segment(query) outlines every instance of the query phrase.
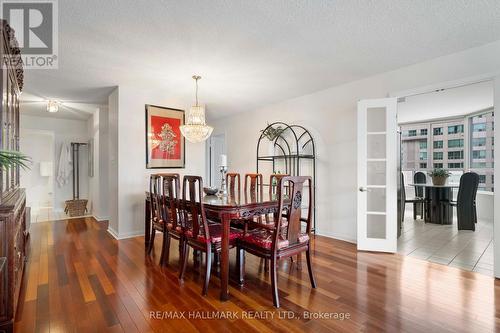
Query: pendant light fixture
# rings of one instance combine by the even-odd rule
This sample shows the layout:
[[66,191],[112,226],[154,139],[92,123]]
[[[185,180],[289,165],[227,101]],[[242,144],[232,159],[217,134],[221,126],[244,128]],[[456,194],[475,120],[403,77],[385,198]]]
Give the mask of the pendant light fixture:
[[190,108],[185,125],[180,126],[180,130],[183,136],[189,141],[193,143],[197,143],[205,141],[211,134],[213,130],[213,127],[206,125],[205,116],[205,107],[198,104],[198,80],[200,80],[202,76],[195,75],[191,77],[196,81],[196,101],[195,105]]

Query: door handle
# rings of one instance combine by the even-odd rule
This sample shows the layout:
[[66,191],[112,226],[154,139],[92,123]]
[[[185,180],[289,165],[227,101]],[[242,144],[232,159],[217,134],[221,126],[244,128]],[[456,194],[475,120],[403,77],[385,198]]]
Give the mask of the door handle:
[[359,187],[359,191],[362,192],[370,192],[370,190],[365,187]]

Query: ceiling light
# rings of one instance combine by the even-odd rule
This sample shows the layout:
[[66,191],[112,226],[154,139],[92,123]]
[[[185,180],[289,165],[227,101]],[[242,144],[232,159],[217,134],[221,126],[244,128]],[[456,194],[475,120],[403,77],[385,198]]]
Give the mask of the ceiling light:
[[196,81],[196,101],[195,106],[191,107],[187,115],[187,120],[185,125],[180,126],[180,130],[183,136],[189,141],[193,143],[198,143],[206,140],[211,134],[213,130],[213,127],[206,125],[205,116],[205,107],[198,105],[198,82],[201,78],[201,76],[194,75],[192,78]]
[[47,103],[47,112],[53,113],[58,112],[59,106],[59,102],[58,102],[54,100],[49,100]]

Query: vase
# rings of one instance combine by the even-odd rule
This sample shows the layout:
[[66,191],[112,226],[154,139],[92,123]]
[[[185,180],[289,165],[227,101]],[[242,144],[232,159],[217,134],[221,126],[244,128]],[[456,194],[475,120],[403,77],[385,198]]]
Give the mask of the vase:
[[433,176],[432,179],[433,184],[439,186],[445,185],[446,181],[448,177],[440,176]]

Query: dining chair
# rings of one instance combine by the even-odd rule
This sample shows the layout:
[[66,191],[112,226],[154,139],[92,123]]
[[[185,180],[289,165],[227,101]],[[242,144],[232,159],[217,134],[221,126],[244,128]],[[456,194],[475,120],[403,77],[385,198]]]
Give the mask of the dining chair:
[[[402,222],[404,222],[404,218],[406,205],[408,203],[412,203],[413,205],[413,217],[415,221],[417,218],[417,205],[421,205],[424,206],[426,201],[424,197],[419,197],[417,196],[413,198],[407,198],[406,195],[406,191],[405,187],[404,176],[402,172],[401,175],[401,189],[402,199],[403,205],[401,214],[402,218]],[[425,216],[421,215],[422,219]],[[423,208],[422,211],[424,210]]]
[[247,194],[250,194],[250,200],[252,201],[256,201],[258,197],[262,198],[263,192],[263,178],[262,174],[250,173],[249,174],[245,174],[244,185],[245,200],[246,198],[247,200]]
[[[228,192],[231,197],[235,198],[237,193],[238,193],[238,195],[241,190],[241,183],[240,174],[238,173],[227,173],[226,176],[226,183],[228,188]],[[238,192],[236,192],[236,187],[237,185]]]
[[182,258],[183,240],[183,231],[182,220],[179,215],[179,206],[180,202],[179,198],[180,194],[180,178],[179,174],[162,174],[163,180],[163,205],[165,209],[167,219],[166,228],[166,232],[164,232],[164,237],[162,251],[162,255],[160,259],[161,264],[167,264],[169,260],[170,240],[173,238],[179,241],[179,258]]
[[479,174],[472,172],[467,172],[462,175],[460,179],[457,201],[442,201],[442,204],[446,205],[450,205],[457,208],[457,218],[458,230],[470,230],[475,231],[475,225],[477,221],[476,197],[479,184]]
[[277,188],[280,179],[286,176],[290,176],[287,174],[272,174],[270,175],[269,186],[269,198],[272,198],[273,195],[276,194],[277,190]]
[[161,176],[158,174],[151,174],[149,184],[149,193],[150,197],[149,204],[151,223],[151,228],[150,233],[151,233],[149,245],[147,249],[147,252],[149,255],[154,247],[154,243],[156,231],[164,232],[163,219],[161,205]]
[[[182,194],[182,213],[184,221],[184,238],[182,254],[183,253],[182,266],[179,278],[183,282],[189,254],[188,246],[193,248],[196,251],[204,252],[206,256],[205,265],[205,278],[202,291],[202,295],[206,295],[208,288],[210,278],[212,257],[212,253],[220,254],[222,238],[222,225],[219,223],[208,223],[205,212],[202,197],[203,181],[201,177],[197,176],[184,176]],[[237,239],[241,236],[241,230],[230,228],[229,239],[229,243],[230,247],[234,247]]]
[[[413,205],[413,214],[414,220],[416,220],[418,215],[422,218],[424,218],[426,201],[425,200],[424,188],[420,186],[415,186],[415,197],[424,199],[424,202],[414,202]],[[419,171],[415,173],[413,178],[414,184],[425,184],[427,180],[425,173]]]
[[[281,218],[276,217],[274,228],[269,228],[263,227],[247,232],[237,240],[237,265],[239,268],[239,281],[241,285],[244,283],[245,266],[245,251],[262,258],[270,260],[271,278],[273,301],[275,307],[280,308],[277,282],[277,272],[278,260],[300,254],[305,251],[310,281],[312,288],[316,288],[316,283],[313,272],[310,251],[311,225],[313,201],[312,178],[308,176],[287,176],[280,179],[278,187],[278,206],[277,215],[284,211],[287,205],[286,218],[289,224],[284,228]],[[304,184],[308,183],[308,193],[309,201],[307,217],[302,217],[302,203],[304,195]],[[288,185],[290,195],[286,196],[285,189]],[[305,223],[305,232],[302,232],[302,223]],[[285,198],[288,202],[285,206]]]

